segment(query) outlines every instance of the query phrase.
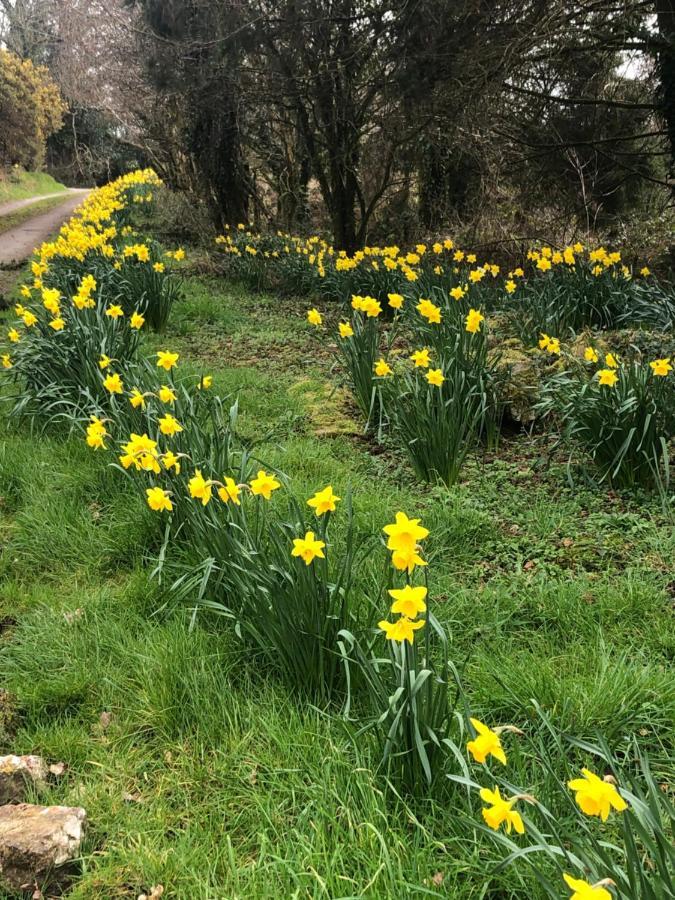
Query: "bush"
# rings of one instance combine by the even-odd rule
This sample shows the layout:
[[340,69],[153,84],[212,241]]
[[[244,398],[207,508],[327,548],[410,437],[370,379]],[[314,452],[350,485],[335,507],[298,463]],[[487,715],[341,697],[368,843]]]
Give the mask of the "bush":
[[0,49],[0,120],[3,124],[0,140],[0,166],[19,164],[28,169],[39,169],[44,161],[47,139],[61,127],[63,116],[67,108],[54,81],[45,67],[35,65],[28,59],[22,59],[6,50]]

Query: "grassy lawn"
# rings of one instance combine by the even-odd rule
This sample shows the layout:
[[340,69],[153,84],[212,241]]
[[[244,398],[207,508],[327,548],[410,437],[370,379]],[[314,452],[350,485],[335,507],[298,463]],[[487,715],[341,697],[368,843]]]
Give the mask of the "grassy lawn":
[[[50,790],[49,802],[84,805],[91,817],[82,876],[69,895],[76,900],[131,898],[161,882],[166,896],[196,900],[297,897],[524,897],[516,872],[489,873],[500,857],[479,832],[458,821],[451,796],[412,806],[386,792],[366,753],[353,745],[338,718],[304,705],[244,656],[236,636],[221,621],[201,615],[190,630],[191,611],[166,607],[166,587],[151,577],[162,525],[112,468],[77,439],[40,436],[8,428],[0,452],[0,525],[2,542],[0,604],[0,749],[66,761],[68,771]],[[166,336],[146,336],[147,350],[170,346],[197,369],[214,374],[214,391],[240,400],[240,433],[261,460],[288,473],[296,496],[306,497],[330,482],[341,497],[352,486],[357,517],[364,530],[379,531],[399,508],[421,518],[432,533],[428,541],[430,583],[476,712],[488,719],[536,729],[530,699],[579,737],[593,738],[598,728],[618,751],[634,733],[659,766],[672,752],[675,686],[668,668],[675,641],[673,618],[675,534],[657,499],[568,486],[565,463],[540,435],[505,437],[497,455],[470,460],[461,484],[451,489],[421,486],[398,451],[369,444],[332,368],[334,355],[315,340],[304,320],[306,303],[251,294],[196,273],[185,279],[186,300],[174,309]]]
[[51,176],[43,172],[27,172],[23,170],[4,172],[4,177],[0,178],[0,205],[11,201],[25,199],[36,196],[65,191],[66,187],[58,182]]

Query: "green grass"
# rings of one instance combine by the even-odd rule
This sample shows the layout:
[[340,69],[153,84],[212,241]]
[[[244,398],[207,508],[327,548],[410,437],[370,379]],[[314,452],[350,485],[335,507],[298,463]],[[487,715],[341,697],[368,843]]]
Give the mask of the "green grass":
[[65,191],[66,187],[58,182],[51,176],[44,172],[27,172],[21,169],[13,169],[8,171],[0,172],[0,205],[13,201],[25,199],[36,196]]
[[57,196],[48,199],[42,200],[21,208],[13,212],[0,217],[0,235],[18,227],[25,222],[28,221],[41,214],[56,208],[64,202],[63,196]]
[[[160,882],[169,898],[240,898],[539,897],[536,886],[524,887],[517,869],[490,874],[500,856],[472,825],[480,816],[460,792],[413,806],[396,799],[373,769],[367,746],[354,747],[338,718],[304,705],[244,656],[236,636],[221,622],[202,615],[190,630],[188,610],[165,608],[166,588],[150,578],[161,527],[119,475],[75,438],[34,437],[22,430],[8,430],[0,458],[0,622],[0,683],[10,696],[0,714],[0,751],[38,752],[69,767],[48,793],[49,802],[85,805],[91,821],[80,878],[69,895],[76,900],[130,898]],[[240,398],[242,436],[262,459],[288,472],[298,497],[331,483],[342,497],[351,484],[361,527],[377,531],[401,508],[427,524],[430,588],[475,709],[491,723],[509,722],[531,731],[538,727],[528,702],[534,697],[559,726],[591,739],[599,728],[618,752],[633,733],[662,766],[672,750],[675,686],[669,667],[675,643],[673,615],[675,534],[657,499],[568,487],[563,461],[542,465],[550,450],[542,437],[506,439],[495,457],[470,460],[461,483],[450,490],[420,486],[400,454],[368,444],[347,396],[334,388],[333,355],[307,329],[303,303],[254,296],[217,281],[190,276],[164,336],[147,336],[147,349],[177,348],[186,364],[214,375],[214,391]],[[515,769],[539,796],[552,788],[510,740]]]

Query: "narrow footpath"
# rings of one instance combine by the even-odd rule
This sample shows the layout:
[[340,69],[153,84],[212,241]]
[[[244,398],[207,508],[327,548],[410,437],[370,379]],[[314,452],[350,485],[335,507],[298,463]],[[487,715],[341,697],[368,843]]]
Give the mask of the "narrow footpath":
[[[89,189],[70,189],[63,194],[64,202],[23,222],[15,228],[0,234],[0,267],[17,267],[32,254],[33,249],[57,231],[89,193]],[[47,197],[35,197],[0,206],[0,218],[30,204],[46,198]]]

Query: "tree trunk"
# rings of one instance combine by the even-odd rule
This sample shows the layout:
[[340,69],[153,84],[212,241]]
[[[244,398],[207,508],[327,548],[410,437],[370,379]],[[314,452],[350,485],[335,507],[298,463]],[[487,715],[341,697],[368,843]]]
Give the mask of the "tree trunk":
[[669,139],[671,153],[669,171],[671,188],[675,193],[675,0],[656,0],[657,19],[662,45],[658,54],[658,66],[661,84],[661,109],[665,121]]

